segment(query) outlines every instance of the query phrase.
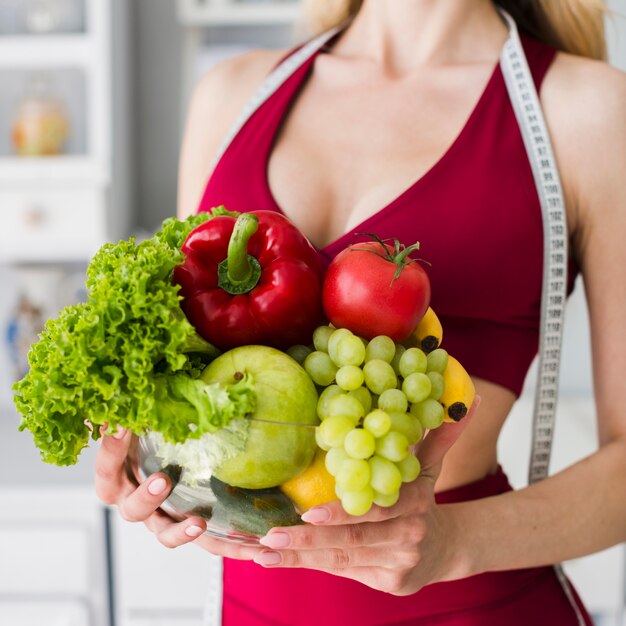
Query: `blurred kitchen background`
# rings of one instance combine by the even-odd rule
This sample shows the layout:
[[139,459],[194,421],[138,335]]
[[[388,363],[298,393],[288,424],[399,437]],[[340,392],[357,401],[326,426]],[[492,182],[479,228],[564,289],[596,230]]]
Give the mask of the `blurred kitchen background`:
[[[175,213],[178,151],[189,94],[196,79],[219,60],[253,47],[284,47],[298,40],[298,2],[285,0],[0,0],[0,622],[1,626],[200,626],[205,591],[207,554],[191,546],[172,551],[162,548],[141,525],[126,524],[96,500],[92,487],[93,450],[84,452],[77,467],[57,468],[41,463],[28,433],[17,433],[18,419],[12,405],[10,385],[25,369],[25,352],[46,320],[63,306],[84,298],[84,266],[102,242],[152,233],[164,218]],[[562,388],[552,472],[593,451],[596,447],[587,322],[581,283],[569,304],[562,375]],[[623,625],[626,587],[624,546],[566,564],[570,575],[601,626]],[[533,372],[506,428],[500,455],[515,486],[525,485],[531,422]],[[626,70],[626,19],[618,15],[607,21],[611,63]],[[612,0],[611,8],[626,16],[626,0]]]

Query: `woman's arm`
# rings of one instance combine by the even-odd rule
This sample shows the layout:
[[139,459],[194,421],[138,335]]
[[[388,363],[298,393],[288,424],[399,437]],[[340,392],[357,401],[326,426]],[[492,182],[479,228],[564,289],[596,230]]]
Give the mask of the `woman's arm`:
[[[195,212],[215,154],[230,125],[281,53],[276,51],[260,51],[246,54],[221,64],[212,69],[195,89],[189,114],[180,167],[179,202],[179,216],[183,217]],[[206,521],[195,515],[178,524],[159,509],[171,490],[171,479],[164,473],[153,474],[138,486],[135,480],[126,472],[126,460],[133,441],[132,433],[122,430],[116,436],[102,436],[95,464],[95,486],[98,497],[107,504],[117,505],[122,517],[129,521],[144,522],[162,544],[171,547],[194,541],[213,553],[222,554],[226,545],[228,557],[237,558],[252,558],[257,549],[229,545],[206,536],[200,536],[206,528]]]
[[574,247],[582,270],[590,317],[594,383],[600,447],[596,453],[542,482],[516,492],[478,502],[450,505],[457,522],[464,524],[467,543],[473,547],[468,557],[471,572],[514,568],[553,563],[598,551],[626,540],[626,413],[622,397],[626,372],[626,94],[626,75],[602,64],[563,56],[547,78],[543,98],[564,180],[568,186],[568,198],[574,202],[575,238]]
[[603,64],[561,55],[547,77],[542,95],[564,183],[575,237],[575,248],[584,276],[592,326],[593,366],[601,448],[594,454],[563,471],[525,489],[475,501],[437,506],[434,500],[434,484],[444,455],[466,424],[446,425],[428,434],[419,451],[424,471],[415,482],[404,486],[398,504],[386,510],[375,507],[362,518],[350,518],[334,503],[313,509],[306,515],[317,525],[273,530],[261,541],[270,549],[254,558],[264,566],[311,567],[351,578],[370,586],[399,595],[411,594],[425,584],[468,576],[479,572],[546,565],[596,552],[626,539],[626,416],[621,398],[626,370],[626,246],[623,241],[626,233],[626,77]]
[[208,72],[195,88],[190,104],[179,162],[178,216],[182,218],[195,213],[200,202],[215,157],[223,140],[242,109],[266,76],[285,52],[278,50],[257,50],[233,58],[221,63]]

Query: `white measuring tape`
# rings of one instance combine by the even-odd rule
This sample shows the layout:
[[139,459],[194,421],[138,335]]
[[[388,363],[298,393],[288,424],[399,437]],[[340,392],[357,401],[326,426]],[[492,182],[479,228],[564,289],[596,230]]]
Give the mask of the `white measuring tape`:
[[[543,222],[544,250],[538,367],[533,420],[533,431],[529,471],[529,484],[539,481],[548,477],[558,396],[560,359],[567,291],[568,237],[565,203],[557,165],[539,99],[514,20],[506,12],[501,11],[509,27],[509,36],[503,48],[500,63],[507,88],[527,152],[540,202]],[[555,564],[554,569],[561,586],[575,614],[579,626],[585,626],[585,620],[576,602],[561,564]]]
[[[509,35],[500,56],[500,64],[509,96],[518,122],[533,174],[542,210],[544,239],[544,263],[542,287],[538,374],[533,421],[533,437],[529,470],[529,482],[533,483],[548,476],[558,393],[560,355],[567,290],[568,237],[564,199],[553,151],[537,93],[514,20],[505,11],[501,12],[509,28]],[[250,118],[280,87],[284,82],[346,25],[343,24],[314,38],[280,64],[267,78],[255,95],[247,104],[222,144],[215,160],[216,165],[236,135]],[[222,598],[222,559],[211,558],[209,587],[203,626],[221,626]],[[556,574],[581,626],[586,625],[560,565],[555,565]]]

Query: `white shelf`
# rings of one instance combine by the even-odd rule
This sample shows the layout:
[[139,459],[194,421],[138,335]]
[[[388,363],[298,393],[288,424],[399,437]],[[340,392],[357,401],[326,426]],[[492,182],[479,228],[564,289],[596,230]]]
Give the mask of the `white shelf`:
[[300,13],[299,3],[294,1],[259,2],[255,4],[242,2],[228,2],[224,0],[179,0],[178,8],[179,20],[184,26],[248,25],[254,26],[263,25],[289,24],[295,22]]
[[81,34],[74,35],[48,36],[43,37],[30,35],[0,37],[0,69],[9,69],[14,70],[28,68],[81,67],[89,66],[93,62],[94,54],[91,38],[87,35]]
[[25,157],[19,157],[6,156],[0,158],[0,185],[7,186],[22,185],[26,183],[49,184],[56,184],[76,182],[91,184],[102,187],[108,184],[110,179],[110,174],[107,167],[92,157],[86,156]]

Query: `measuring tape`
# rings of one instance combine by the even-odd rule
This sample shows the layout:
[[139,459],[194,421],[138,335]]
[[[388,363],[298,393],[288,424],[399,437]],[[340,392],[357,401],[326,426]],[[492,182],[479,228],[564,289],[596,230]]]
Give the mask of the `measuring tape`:
[[[500,56],[500,64],[509,96],[522,136],[531,167],[542,211],[544,242],[544,253],[538,367],[533,423],[533,431],[528,483],[538,482],[548,475],[558,394],[560,357],[567,289],[568,236],[564,198],[554,154],[539,100],[515,22],[507,13],[500,10],[509,28],[509,35]],[[247,104],[219,149],[214,165],[219,161],[232,141],[256,110],[278,90],[280,86],[333,37],[346,27],[345,23],[314,38],[287,58],[270,74],[252,99]],[[209,587],[203,626],[221,626],[222,592],[222,559],[212,558]],[[580,626],[586,625],[561,566],[555,564],[556,575],[575,613]]]
[[[529,483],[532,484],[548,477],[558,396],[560,359],[567,289],[568,237],[565,204],[560,178],[547,128],[532,76],[525,57],[515,22],[506,12],[500,11],[509,27],[509,35],[499,60],[509,95],[522,136],[531,167],[542,211],[544,242],[544,250],[538,369],[533,418],[531,453],[529,467]],[[561,586],[575,614],[579,626],[585,626],[585,620],[576,602],[561,564],[555,564],[554,569]]]

